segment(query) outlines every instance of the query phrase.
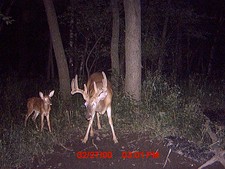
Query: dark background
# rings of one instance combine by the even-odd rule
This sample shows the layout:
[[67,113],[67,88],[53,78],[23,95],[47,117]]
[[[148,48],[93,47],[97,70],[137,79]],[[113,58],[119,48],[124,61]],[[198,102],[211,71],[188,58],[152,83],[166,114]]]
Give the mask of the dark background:
[[[46,68],[49,45],[49,33],[45,10],[42,0],[18,0],[13,3],[9,14],[15,21],[8,25],[2,22],[3,28],[0,33],[0,74],[12,74],[16,73],[20,76],[30,77],[45,76],[46,72]],[[188,21],[189,17],[186,21],[194,27],[191,38],[191,49],[188,49],[184,46],[182,46],[183,55],[189,51],[186,50],[191,50],[192,58],[188,61],[184,56],[182,62],[184,68],[182,72],[182,76],[186,77],[191,74],[199,74],[206,75],[208,65],[210,57],[210,51],[214,42],[214,38],[218,29],[218,22],[222,17],[222,23],[219,28],[219,34],[215,46],[215,56],[212,62],[212,67],[213,77],[215,78],[224,79],[225,53],[225,33],[224,14],[225,2],[221,0],[216,1],[212,0],[190,0],[188,1],[172,1],[173,10],[188,9],[192,12],[193,20],[197,19],[197,21]],[[108,1],[100,0],[95,2],[95,4],[102,5],[102,8],[107,8],[109,12],[108,13],[109,27],[106,33],[107,34],[105,42],[100,44],[109,48],[106,55],[103,59],[99,59],[97,63],[98,67],[103,67],[109,65],[105,67],[110,68],[110,45],[111,31],[110,27],[111,23],[110,2]],[[142,8],[142,23],[146,23],[149,19],[145,14],[152,8],[156,11],[152,11],[153,15],[158,11],[157,15],[161,14],[159,22],[163,23],[163,10],[163,5],[164,1],[154,1],[142,0],[141,2]],[[70,2],[65,0],[55,0],[54,3],[56,10],[58,16],[62,15],[70,6]],[[167,51],[166,58],[168,62],[164,65],[165,72],[171,71],[170,66],[169,66],[172,62],[170,56],[173,52],[173,46],[176,40],[173,40],[167,44]],[[68,30],[65,24],[60,24],[60,30],[65,50],[68,46]],[[75,29],[77,32],[77,41],[75,44],[78,50],[74,51],[74,55],[79,55],[79,51],[85,50],[82,48],[78,49],[80,45],[85,43],[79,31]],[[82,6],[94,5],[86,1],[79,1],[76,5],[81,5],[78,12],[82,12]],[[148,64],[152,62],[142,48],[142,57],[144,62]],[[1,11],[4,15],[4,10],[6,10],[9,4],[9,1],[1,1]],[[124,18],[123,7],[120,4],[121,28],[123,30]],[[159,37],[161,36],[162,27],[158,27],[153,34]],[[174,30],[173,25],[169,25],[168,32],[168,37]],[[185,69],[186,63],[191,62],[190,70]],[[142,24],[142,30],[144,31],[146,25]],[[121,46],[120,55],[123,55],[123,50]],[[182,43],[186,43],[186,39],[184,37]],[[199,68],[201,64],[205,68]],[[148,66],[144,69],[151,69]],[[121,33],[121,38],[123,38],[123,33]],[[171,37],[171,39],[175,39],[175,37]],[[196,35],[193,34],[196,30]],[[186,31],[185,29],[181,31]]]

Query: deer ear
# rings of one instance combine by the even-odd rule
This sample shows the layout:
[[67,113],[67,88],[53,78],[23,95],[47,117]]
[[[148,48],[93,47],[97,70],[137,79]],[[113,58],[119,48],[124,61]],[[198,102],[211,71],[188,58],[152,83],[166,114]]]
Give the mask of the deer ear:
[[39,96],[40,96],[42,100],[44,97],[42,92],[39,92]]
[[108,93],[106,92],[108,91],[103,91],[105,92],[101,92],[98,97],[99,102],[100,100],[104,100],[106,97]]
[[54,94],[54,90],[52,90],[49,95],[49,97],[52,97]]

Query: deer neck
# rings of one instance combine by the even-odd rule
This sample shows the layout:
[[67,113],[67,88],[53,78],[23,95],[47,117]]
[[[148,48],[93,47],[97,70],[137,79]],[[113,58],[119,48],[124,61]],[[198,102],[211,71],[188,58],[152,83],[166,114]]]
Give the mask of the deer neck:
[[45,103],[44,101],[43,106],[43,110],[46,112],[50,111],[50,104],[49,103]]

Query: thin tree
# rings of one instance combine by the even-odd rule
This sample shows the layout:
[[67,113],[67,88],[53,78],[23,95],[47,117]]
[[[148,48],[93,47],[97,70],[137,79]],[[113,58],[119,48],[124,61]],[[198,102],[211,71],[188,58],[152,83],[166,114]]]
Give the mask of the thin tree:
[[125,62],[126,66],[125,81],[125,91],[130,95],[136,100],[139,101],[141,98],[141,13],[140,0],[124,0],[125,20]]
[[[166,10],[164,23],[163,28],[163,30],[161,40],[161,45],[160,54],[158,62],[158,70],[160,74],[162,73],[165,60],[165,54],[166,38],[168,25],[169,19],[169,10]],[[169,1],[167,3],[169,7],[171,0],[167,0]]]
[[117,78],[119,74],[119,52],[118,54],[119,48],[119,16],[118,0],[111,0],[112,14],[113,21],[112,26],[112,31],[111,48],[111,65],[113,73],[115,76],[116,85],[117,87],[119,78],[118,80]]
[[70,90],[70,82],[69,75],[68,66],[64,50],[61,37],[60,35],[59,28],[57,20],[57,18],[53,2],[51,1],[53,0],[43,0],[47,16],[48,23],[50,32],[50,36],[52,41],[54,51],[57,65],[59,76],[60,91],[62,95],[63,100],[67,100],[71,97]]
[[51,81],[49,80],[54,79],[54,71],[53,56],[53,48],[51,39],[50,38],[49,45],[48,56],[47,71],[47,81]]
[[216,46],[218,42],[221,32],[221,28],[224,26],[222,26],[224,21],[223,14],[223,12],[221,12],[219,20],[217,26],[216,32],[213,39],[213,43],[211,47],[210,54],[210,56],[208,66],[207,75],[209,78],[212,74],[212,70],[213,64],[215,57],[216,47],[218,46]]

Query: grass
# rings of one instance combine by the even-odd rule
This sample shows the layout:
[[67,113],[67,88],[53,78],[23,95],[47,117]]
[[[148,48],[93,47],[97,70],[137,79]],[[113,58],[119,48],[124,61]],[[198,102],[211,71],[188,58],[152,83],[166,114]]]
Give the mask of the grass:
[[[57,93],[58,86],[56,82],[52,83],[43,83],[44,79],[35,79],[27,81],[19,79],[15,76],[11,76],[3,79],[0,83],[0,100],[1,104],[0,109],[0,166],[3,168],[18,168],[22,166],[31,167],[32,162],[37,158],[39,163],[45,163],[44,158],[47,154],[54,153],[54,146],[58,144],[64,144],[69,141],[74,137],[74,133],[79,132],[85,132],[86,126],[84,114],[79,112],[85,112],[81,96],[73,96],[73,111],[68,112],[63,108],[61,99]],[[113,103],[113,120],[115,128],[120,130],[120,132],[148,132],[151,137],[160,139],[166,136],[174,135],[179,136],[183,136],[200,144],[209,145],[203,126],[204,122],[203,111],[204,108],[223,108],[223,100],[222,85],[212,82],[207,82],[204,78],[196,76],[191,77],[188,82],[178,85],[170,78],[161,76],[157,74],[148,74],[146,78],[143,82],[142,91],[142,101],[138,103],[122,92],[114,92]],[[35,127],[31,119],[28,120],[28,126],[24,128],[24,116],[26,112],[26,99],[32,96],[38,96],[38,92],[44,89],[48,91],[56,88],[56,92],[53,98],[53,104],[51,114],[51,119],[53,134],[47,131],[41,132],[36,131]],[[107,124],[107,118],[103,117],[103,124]],[[220,132],[220,137],[224,139],[224,133]],[[40,127],[40,117],[37,120]]]

